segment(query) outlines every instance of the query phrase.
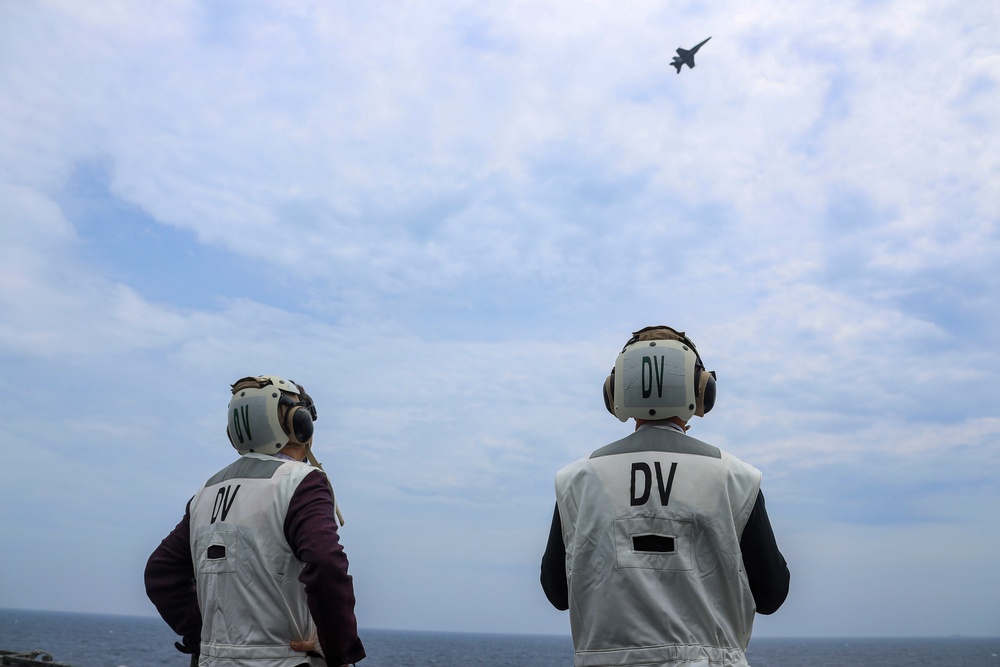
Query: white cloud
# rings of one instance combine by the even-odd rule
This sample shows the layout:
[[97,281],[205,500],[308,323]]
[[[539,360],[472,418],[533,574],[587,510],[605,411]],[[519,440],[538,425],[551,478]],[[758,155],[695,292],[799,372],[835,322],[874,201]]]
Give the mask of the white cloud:
[[[993,5],[907,3],[686,5],[523,3],[312,5],[250,4],[86,5],[52,2],[4,5],[0,12],[0,242],[0,354],[13,375],[30,378],[33,394],[13,398],[3,421],[6,441],[40,458],[66,486],[59,493],[93,496],[69,515],[90,532],[65,536],[76,546],[97,535],[117,543],[128,535],[87,516],[119,493],[166,532],[202,478],[232,455],[219,426],[228,383],[247,373],[281,373],[302,381],[320,404],[320,454],[339,488],[374,626],[401,619],[372,582],[400,563],[380,542],[407,521],[433,523],[434,535],[403,531],[428,551],[426,574],[453,583],[441,608],[474,609],[469,582],[488,575],[472,566],[453,576],[434,564],[440,557],[506,568],[495,613],[477,627],[516,627],[526,617],[562,630],[563,619],[531,606],[512,582],[537,566],[550,515],[555,469],[626,432],[601,406],[600,385],[630,330],[656,322],[686,328],[720,378],[720,406],[692,431],[763,467],[776,525],[793,549],[792,569],[887,567],[889,557],[865,558],[915,538],[917,520],[939,524],[950,541],[993,553],[997,544],[961,518],[964,504],[995,510],[996,492],[968,477],[997,471],[995,302],[999,181],[996,114],[998,99]],[[133,258],[88,255],[87,248],[114,247],[133,220],[186,232]],[[197,275],[205,300],[174,302],[159,285],[193,269],[185,256],[210,248],[232,263]],[[896,526],[885,539],[861,527],[863,547],[835,564],[809,545],[813,529],[843,538],[856,526]],[[68,202],[67,187],[87,177],[99,180],[86,194],[109,201],[85,222]],[[694,69],[674,74],[670,56],[710,35]],[[104,588],[118,588],[127,563],[111,569],[81,558]],[[825,620],[821,606],[802,593],[796,617]],[[146,611],[136,583],[115,605]],[[843,476],[853,496],[844,503],[824,471]],[[118,270],[159,256],[169,271]],[[73,470],[88,456],[88,482],[76,487]],[[426,592],[414,590],[399,608],[411,611]],[[955,574],[934,595],[968,584]],[[55,406],[40,427],[33,405]]]

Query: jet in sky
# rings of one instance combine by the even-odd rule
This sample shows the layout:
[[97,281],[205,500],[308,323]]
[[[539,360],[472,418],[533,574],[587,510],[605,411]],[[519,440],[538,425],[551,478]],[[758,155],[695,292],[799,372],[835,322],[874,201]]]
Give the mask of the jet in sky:
[[688,50],[678,47],[677,52],[678,55],[673,57],[671,65],[674,66],[679,74],[683,65],[686,64],[691,68],[695,67],[694,54],[712,37],[710,37]]

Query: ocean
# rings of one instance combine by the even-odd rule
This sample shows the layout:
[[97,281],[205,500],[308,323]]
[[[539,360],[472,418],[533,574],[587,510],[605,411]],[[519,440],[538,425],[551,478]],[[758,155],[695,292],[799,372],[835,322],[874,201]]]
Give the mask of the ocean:
[[[174,635],[159,618],[13,610],[0,610],[0,650],[18,651],[45,650],[55,661],[78,667],[189,667],[188,658],[173,649]],[[754,638],[747,656],[753,667],[1000,667],[1000,638]],[[361,667],[573,667],[572,644],[568,636],[550,636],[361,630],[368,655]]]

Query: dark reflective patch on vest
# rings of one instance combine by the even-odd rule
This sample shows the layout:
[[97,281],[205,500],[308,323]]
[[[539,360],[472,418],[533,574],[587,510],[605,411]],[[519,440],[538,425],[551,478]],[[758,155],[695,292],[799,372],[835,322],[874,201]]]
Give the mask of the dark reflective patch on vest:
[[674,537],[670,536],[651,534],[644,535],[632,535],[632,542],[633,551],[637,552],[654,553],[676,553]]
[[686,454],[721,459],[721,452],[718,448],[681,433],[669,429],[650,426],[644,426],[639,430],[620,440],[612,443],[593,452],[589,458],[593,459],[608,456],[644,452],[661,452],[675,454]]
[[213,544],[208,547],[207,552],[207,558],[210,560],[220,560],[226,558],[226,547],[223,545]]
[[271,479],[279,467],[289,462],[281,459],[259,459],[247,456],[243,456],[219,472],[206,482],[206,488],[233,479]]

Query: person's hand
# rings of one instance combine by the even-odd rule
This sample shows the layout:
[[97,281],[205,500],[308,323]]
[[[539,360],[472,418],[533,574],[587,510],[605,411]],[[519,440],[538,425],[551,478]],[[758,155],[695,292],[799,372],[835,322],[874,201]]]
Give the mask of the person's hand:
[[[307,652],[312,652],[322,656],[322,652],[320,644],[318,640],[308,640],[306,641],[292,641],[290,644],[292,649],[296,651]],[[349,667],[346,664],[340,667]]]
[[302,641],[291,641],[291,648],[295,651],[321,653],[321,648],[318,640],[304,640]]
[[200,640],[193,640],[187,637],[184,637],[181,642],[175,642],[174,645],[177,650],[184,654],[198,656],[200,652]]

